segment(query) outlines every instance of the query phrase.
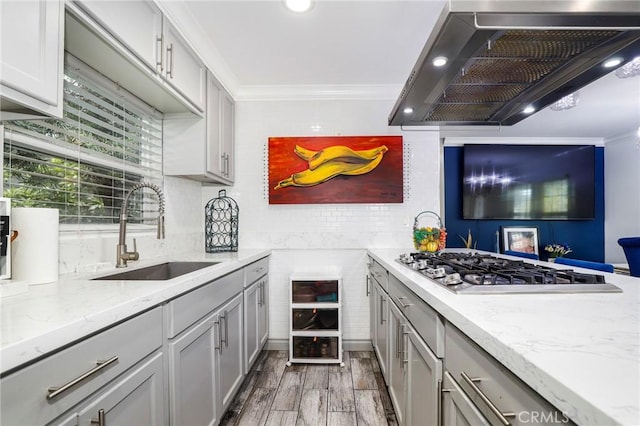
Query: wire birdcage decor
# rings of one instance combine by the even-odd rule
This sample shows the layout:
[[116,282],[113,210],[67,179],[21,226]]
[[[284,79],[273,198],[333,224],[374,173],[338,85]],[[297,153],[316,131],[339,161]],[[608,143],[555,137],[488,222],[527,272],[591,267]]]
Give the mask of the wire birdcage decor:
[[223,252],[238,252],[238,223],[239,209],[236,201],[231,198],[226,196],[226,190],[220,190],[218,194],[218,198],[213,198],[206,204],[205,211],[205,250],[208,253]]

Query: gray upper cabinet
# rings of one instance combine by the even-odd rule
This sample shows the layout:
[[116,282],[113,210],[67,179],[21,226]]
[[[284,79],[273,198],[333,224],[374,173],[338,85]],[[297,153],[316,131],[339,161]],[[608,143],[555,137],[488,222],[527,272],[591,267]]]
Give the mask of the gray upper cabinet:
[[49,116],[62,117],[62,69],[64,46],[64,1],[1,1],[0,6],[0,88],[0,120]]
[[152,74],[173,89],[200,112],[204,111],[205,105],[206,68],[197,55],[190,47],[186,41],[152,1],[92,1],[75,1],[75,3],[85,12],[102,28],[125,48],[127,52],[140,61]]
[[145,1],[118,2],[110,1],[83,1],[78,3],[80,7],[89,13],[93,19],[106,29],[137,57],[150,67],[159,71],[161,63],[159,53],[163,22],[163,16],[161,12],[153,3]]
[[234,177],[234,103],[232,98],[219,84],[213,75],[209,72],[207,78],[207,90],[206,115],[204,119],[188,114],[165,115],[163,126],[164,139],[163,143],[164,175],[181,176],[207,183],[233,184]]
[[200,111],[204,111],[205,107],[206,68],[191,49],[183,38],[180,36],[178,31],[165,17],[163,21],[162,46],[162,56],[160,59],[162,70],[161,74],[166,80],[170,84],[196,106]]

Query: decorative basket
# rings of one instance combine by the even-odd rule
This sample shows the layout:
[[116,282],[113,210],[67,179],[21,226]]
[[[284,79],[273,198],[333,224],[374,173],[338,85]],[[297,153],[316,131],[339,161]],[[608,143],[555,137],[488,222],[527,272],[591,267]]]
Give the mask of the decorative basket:
[[[444,249],[446,245],[446,230],[442,221],[439,215],[432,211],[423,211],[416,216],[414,220],[413,231],[413,239],[416,250],[423,252],[430,252],[432,253],[440,251]],[[424,215],[431,215],[431,219],[435,219],[437,222],[437,226],[418,227],[419,219]]]
[[212,199],[206,204],[205,211],[205,250],[207,253],[224,252],[238,252],[238,221],[239,209],[236,201],[231,198],[226,196],[226,190],[220,190],[217,198]]

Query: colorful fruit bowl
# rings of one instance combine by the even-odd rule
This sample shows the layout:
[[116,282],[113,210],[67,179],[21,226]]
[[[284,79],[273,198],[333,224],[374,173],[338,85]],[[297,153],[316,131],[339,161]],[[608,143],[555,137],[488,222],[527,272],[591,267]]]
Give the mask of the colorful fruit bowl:
[[[416,250],[423,252],[430,252],[432,253],[440,251],[444,249],[446,245],[446,230],[443,225],[441,218],[435,212],[429,211],[423,211],[415,217],[413,228],[413,239]],[[422,215],[430,215],[437,220],[437,226],[419,227],[419,220]]]

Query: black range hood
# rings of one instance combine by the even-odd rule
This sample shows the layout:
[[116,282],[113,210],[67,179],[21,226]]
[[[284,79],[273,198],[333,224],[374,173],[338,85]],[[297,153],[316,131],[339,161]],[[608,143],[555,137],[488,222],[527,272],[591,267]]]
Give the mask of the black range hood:
[[[512,125],[533,114],[523,110],[528,106],[538,111],[632,60],[640,55],[640,1],[594,0],[530,1],[526,0],[449,0],[426,43],[389,117],[389,126],[436,125]],[[611,58],[621,58],[620,64],[611,68],[604,67],[602,63]],[[433,63],[435,58],[447,58],[444,66],[436,67]]]

